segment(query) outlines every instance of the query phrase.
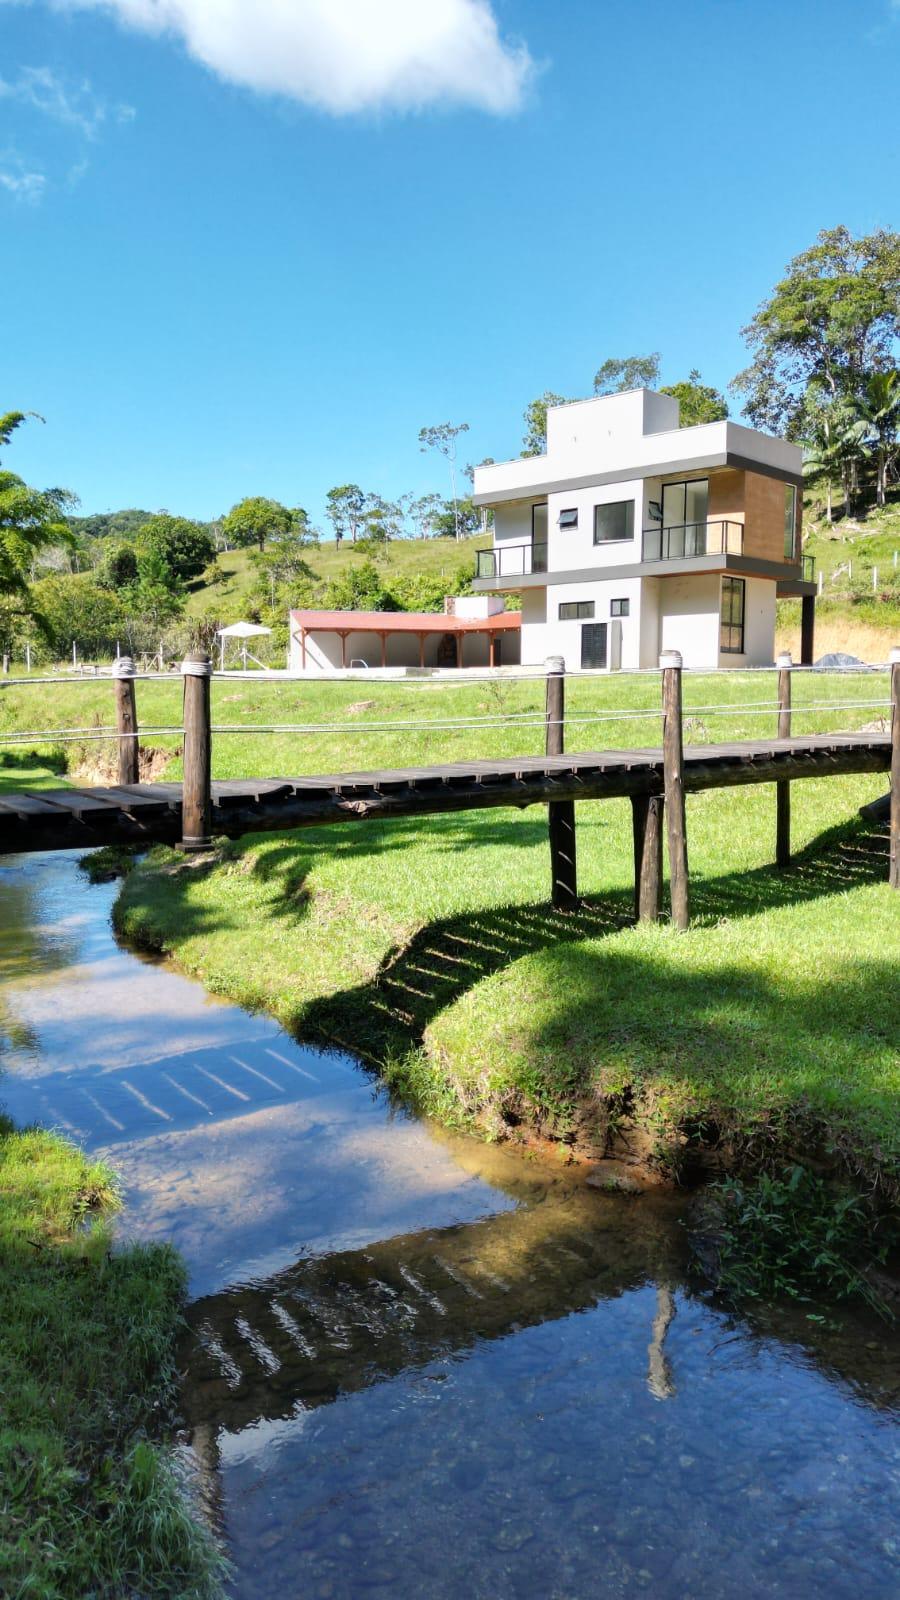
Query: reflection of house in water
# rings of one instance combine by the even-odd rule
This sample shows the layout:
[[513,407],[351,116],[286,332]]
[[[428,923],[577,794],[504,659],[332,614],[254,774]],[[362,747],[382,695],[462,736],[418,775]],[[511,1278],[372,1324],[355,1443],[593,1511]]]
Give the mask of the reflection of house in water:
[[443,613],[291,610],[289,668],[294,673],[316,674],[352,667],[382,668],[390,670],[492,667],[519,664],[520,612],[505,610],[502,595],[446,597]]

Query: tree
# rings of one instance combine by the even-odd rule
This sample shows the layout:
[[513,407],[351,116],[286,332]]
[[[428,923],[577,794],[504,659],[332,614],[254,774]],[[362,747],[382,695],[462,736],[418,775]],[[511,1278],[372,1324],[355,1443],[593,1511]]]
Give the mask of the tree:
[[610,358],[603,362],[594,377],[594,394],[601,395],[622,392],[641,387],[652,388],[658,383],[660,368],[660,354],[656,352],[646,356],[630,356],[626,358]]
[[876,459],[876,499],[879,506],[885,505],[887,472],[896,449],[898,425],[900,418],[900,371],[892,370],[870,373],[864,392],[855,402],[855,412]]
[[681,427],[687,427],[728,418],[728,405],[723,395],[713,387],[702,383],[700,371],[692,369],[687,380],[670,386],[662,386],[659,392],[676,398],[679,402],[679,418]]
[[815,245],[793,258],[785,275],[742,333],[754,357],[750,365],[733,380],[732,389],[745,396],[744,413],[755,426],[803,439],[806,429],[806,407],[811,385],[829,399],[862,397],[871,374],[894,367],[900,338],[900,234],[882,229],[856,239],[845,226],[821,231]]
[[145,548],[154,547],[159,551],[168,567],[178,580],[188,580],[199,575],[216,554],[214,540],[207,528],[197,522],[165,514],[159,514],[149,518],[140,531],[140,542]]
[[97,580],[104,587],[116,592],[135,583],[138,575],[138,556],[135,547],[129,544],[119,544],[109,541],[103,550],[96,571]]
[[852,509],[853,491],[852,464],[858,454],[865,427],[846,398],[840,396],[834,399],[822,396],[820,384],[812,383],[806,401],[806,435],[803,464],[804,476],[813,484],[824,480],[826,487],[826,516],[829,523],[833,522],[833,484],[837,478],[842,482],[846,509]]
[[475,507],[470,497],[465,497],[454,504],[449,501],[441,501],[441,509],[436,512],[432,521],[433,533],[435,537],[449,537],[468,538],[483,531],[481,511]]
[[167,563],[159,548],[152,543],[139,554],[137,580],[126,592],[129,609],[139,618],[157,627],[180,614],[185,603],[182,585]]
[[[420,428],[418,436],[421,451],[425,452],[430,449],[435,449],[447,459],[450,471],[451,487],[451,495],[455,509],[458,499],[456,481],[457,440],[459,435],[469,430],[469,423],[454,425],[447,422],[438,425]],[[456,521],[456,539],[460,538],[458,515]]]
[[376,566],[371,560],[365,559],[359,566],[354,566],[326,585],[322,602],[327,609],[352,610],[395,611],[401,609],[391,591],[386,587]]
[[42,619],[44,636],[58,656],[68,656],[75,641],[82,656],[96,659],[106,655],[112,656],[126,629],[128,608],[123,594],[114,592],[99,582],[96,573],[58,574],[38,580],[33,590],[36,609]]
[[326,496],[326,515],[334,530],[335,540],[338,548],[346,534],[350,534],[351,542],[355,543],[358,530],[364,514],[367,498],[363,490],[357,484],[346,484],[330,489]]
[[523,440],[522,459],[542,455],[546,450],[547,412],[549,408],[567,403],[564,397],[551,391],[545,391],[542,395],[534,399],[526,406],[523,416],[526,431]]
[[435,493],[428,493],[410,501],[409,515],[419,538],[426,538],[434,533],[434,523],[435,517],[442,503],[439,495]]
[[[39,619],[40,613],[31,593],[30,579],[36,556],[54,546],[72,542],[72,533],[65,519],[66,510],[78,502],[69,491],[57,488],[41,491],[28,487],[21,478],[8,471],[0,469],[0,593],[8,626],[14,617]],[[5,447],[26,418],[26,413],[13,411],[0,416],[0,447]]]
[[266,540],[290,529],[292,513],[280,503],[274,500],[258,496],[246,498],[232,507],[222,523],[224,536],[236,547],[244,547],[255,544],[263,551]]

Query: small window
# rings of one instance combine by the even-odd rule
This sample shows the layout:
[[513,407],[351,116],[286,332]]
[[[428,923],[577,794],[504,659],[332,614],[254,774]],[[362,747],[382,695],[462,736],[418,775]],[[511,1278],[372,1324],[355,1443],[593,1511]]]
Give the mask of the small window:
[[578,508],[568,508],[560,511],[559,516],[559,528],[578,528]]
[[633,538],[634,516],[634,500],[598,505],[594,509],[594,530],[593,541],[595,545],[607,542],[627,541]]
[[630,599],[626,598],[620,599],[612,599],[610,605],[610,614],[612,618],[621,617],[627,617],[630,613]]
[[559,620],[592,619],[595,614],[595,603],[591,601],[576,601],[559,603],[558,614]]
[[722,581],[720,636],[720,650],[724,653],[744,653],[745,592],[746,588],[745,580],[726,576]]
[[583,669],[600,668],[607,668],[607,623],[585,623],[581,631],[581,665]]
[[796,488],[791,485],[784,485],[784,557],[787,562],[794,562],[795,556]]

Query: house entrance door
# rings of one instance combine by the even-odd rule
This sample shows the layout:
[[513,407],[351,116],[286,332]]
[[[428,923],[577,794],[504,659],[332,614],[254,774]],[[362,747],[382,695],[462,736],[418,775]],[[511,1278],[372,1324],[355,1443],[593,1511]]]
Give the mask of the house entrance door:
[[581,668],[605,668],[607,664],[607,623],[584,623],[581,629]]

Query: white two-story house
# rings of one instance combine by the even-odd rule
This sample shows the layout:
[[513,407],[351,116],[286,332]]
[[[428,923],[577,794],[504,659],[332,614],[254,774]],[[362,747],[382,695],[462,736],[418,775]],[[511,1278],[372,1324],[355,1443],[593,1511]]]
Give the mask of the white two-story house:
[[811,561],[801,556],[802,456],[799,447],[727,420],[680,429],[678,400],[644,389],[554,407],[548,411],[546,454],[476,468],[473,499],[494,512],[494,548],[479,554],[475,590],[481,592],[515,591],[521,594],[521,661],[536,665],[551,655],[564,656],[568,669],[655,667],[661,650],[679,649],[687,667],[760,666],[773,663],[776,597],[795,596],[803,599],[803,661],[812,661],[815,588]]

